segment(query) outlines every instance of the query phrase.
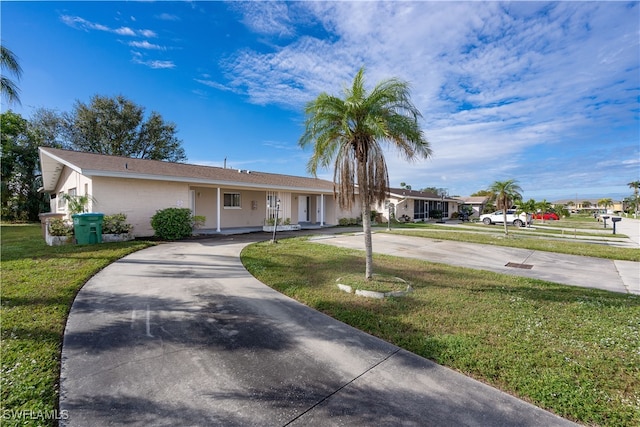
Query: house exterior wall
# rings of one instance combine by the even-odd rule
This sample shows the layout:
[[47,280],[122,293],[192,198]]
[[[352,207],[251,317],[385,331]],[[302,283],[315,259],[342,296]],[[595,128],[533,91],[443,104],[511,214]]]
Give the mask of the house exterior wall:
[[[429,215],[431,210],[437,209],[437,206],[445,206],[445,209],[442,209],[446,215],[444,219],[450,218],[452,213],[459,211],[459,203],[450,200],[443,202],[441,200],[427,199],[419,199],[408,197],[393,197],[393,196],[388,199],[394,206],[394,210],[395,218],[398,219],[406,215],[410,221],[416,220],[415,215],[415,202],[417,201],[425,204],[425,211],[422,213],[428,218],[423,218],[419,217],[417,220],[429,219]],[[381,213],[382,218],[387,222],[389,218],[389,209],[383,204],[378,204],[374,209]]]
[[[266,192],[262,191],[242,190],[220,187],[220,225],[222,228],[256,226],[261,226],[264,224],[266,208]],[[215,229],[218,225],[218,187],[193,187],[195,195],[195,215],[205,216],[206,220],[203,228]],[[240,194],[240,207],[224,207],[224,193]]]
[[[91,179],[67,167],[65,167],[62,172],[55,191],[56,198],[50,200],[50,210],[54,213],[63,213],[69,215],[68,207],[66,202],[61,197],[62,193],[67,194],[74,188],[77,196],[88,194],[93,196],[93,187]],[[87,208],[89,212],[93,212],[95,202],[90,200]]]
[[122,213],[126,214],[128,223],[133,225],[133,235],[138,236],[150,236],[154,234],[150,221],[156,211],[172,207],[191,208],[189,185],[185,183],[162,181],[104,177],[93,177],[93,184],[94,191],[93,196],[95,200],[93,212],[102,212],[107,215]]

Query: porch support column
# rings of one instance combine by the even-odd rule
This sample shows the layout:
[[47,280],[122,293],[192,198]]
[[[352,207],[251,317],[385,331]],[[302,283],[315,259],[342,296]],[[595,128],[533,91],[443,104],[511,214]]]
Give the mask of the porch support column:
[[324,226],[324,194],[321,194],[320,205],[320,225],[321,227]]
[[221,189],[219,186],[217,189],[217,225],[216,230],[217,232],[221,232],[221,226],[220,228],[221,222],[221,217],[220,219],[221,213]]

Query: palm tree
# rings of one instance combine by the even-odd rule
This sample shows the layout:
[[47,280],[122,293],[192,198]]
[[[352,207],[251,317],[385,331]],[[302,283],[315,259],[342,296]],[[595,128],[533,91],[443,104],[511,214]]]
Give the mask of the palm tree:
[[341,208],[351,209],[355,204],[357,195],[361,206],[366,255],[365,278],[370,279],[373,273],[370,206],[375,203],[382,203],[388,198],[389,178],[383,151],[383,146],[390,146],[396,149],[409,161],[431,156],[431,148],[418,124],[419,111],[410,100],[408,83],[394,78],[381,81],[369,93],[364,86],[364,68],[360,68],[354,78],[352,86],[344,89],[344,99],[323,93],[305,106],[305,130],[299,141],[301,147],[313,146],[313,153],[307,165],[308,171],[316,177],[318,168],[334,167],[334,194]]
[[601,199],[597,202],[598,206],[601,206],[605,208],[605,211],[609,206],[613,206],[613,202],[611,198],[604,198],[602,199]]
[[[525,215],[531,213],[532,215],[536,213],[537,207],[537,203],[534,199],[530,199],[526,202],[525,202],[521,200],[517,202],[517,213],[525,213]],[[530,227],[530,223],[527,223],[527,227]]]
[[542,217],[542,222],[544,225],[544,213],[546,213],[550,211],[552,206],[550,202],[549,203],[546,199],[542,199],[544,200],[539,202],[536,205],[536,209],[540,211],[541,211]]
[[508,235],[507,222],[506,218],[507,216],[507,209],[510,209],[514,202],[522,199],[521,191],[522,191],[521,187],[518,185],[517,180],[510,179],[505,181],[497,181],[492,184],[489,189],[491,191],[496,195],[496,206],[503,211],[503,219],[505,235]]
[[636,180],[638,181],[633,181],[629,183],[628,184],[629,187],[634,189],[635,213],[636,216],[638,212],[638,196],[640,185],[640,181]]
[[[13,52],[3,45],[0,45],[0,68],[3,72],[5,69],[19,80],[22,74],[22,70]],[[20,104],[19,94],[19,90],[14,82],[8,78],[3,74],[0,79],[0,91],[7,99],[10,103],[13,102]]]

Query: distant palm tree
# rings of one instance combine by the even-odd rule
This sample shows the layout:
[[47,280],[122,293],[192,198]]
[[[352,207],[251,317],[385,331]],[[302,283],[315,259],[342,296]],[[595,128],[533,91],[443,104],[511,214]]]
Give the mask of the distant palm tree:
[[[517,212],[518,214],[522,212],[523,213],[527,214],[531,213],[532,215],[536,213],[538,206],[537,202],[533,199],[530,199],[526,202],[525,202],[521,200],[516,203],[517,207]],[[527,227],[531,227],[529,223],[527,223]]]
[[540,211],[541,211],[542,223],[546,222],[545,221],[544,218],[544,214],[550,211],[552,206],[552,204],[545,199],[542,200],[544,201],[537,202],[536,205],[536,209]]
[[394,78],[381,81],[369,93],[364,86],[364,67],[357,72],[350,88],[345,88],[343,98],[321,93],[317,98],[306,105],[305,130],[299,141],[301,147],[313,146],[313,153],[307,165],[307,170],[315,176],[319,167],[323,168],[334,167],[334,192],[340,207],[350,209],[355,205],[357,195],[361,206],[366,255],[365,278],[371,279],[373,272],[371,229],[371,204],[382,203],[388,198],[389,178],[383,151],[383,144],[396,148],[408,161],[431,156],[431,149],[418,124],[418,118],[422,116],[410,99],[408,83]]
[[[6,69],[9,73],[14,75],[18,81],[21,78],[22,70],[13,52],[3,45],[0,45],[0,69],[3,71]],[[15,83],[4,75],[6,74],[3,72],[0,81],[0,91],[7,99],[10,103],[14,102],[20,104],[19,94],[19,90]]]
[[637,216],[638,210],[638,199],[639,201],[638,195],[640,187],[640,181],[633,181],[627,184],[631,188],[633,188],[634,192],[635,209],[634,211]]
[[613,202],[611,198],[604,198],[602,199],[601,199],[597,202],[598,206],[601,206],[605,208],[605,211],[609,206],[613,206]]
[[507,220],[506,221],[507,213],[507,209],[510,209],[514,202],[522,199],[521,191],[522,191],[521,187],[518,185],[517,180],[511,179],[506,181],[497,181],[492,184],[489,189],[492,192],[496,195],[496,206],[503,211],[503,219],[505,235],[508,235]]

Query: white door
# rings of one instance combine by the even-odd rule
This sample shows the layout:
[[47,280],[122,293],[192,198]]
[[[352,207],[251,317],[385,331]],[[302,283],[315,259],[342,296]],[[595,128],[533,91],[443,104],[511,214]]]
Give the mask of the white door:
[[309,197],[307,196],[299,196],[299,205],[298,209],[299,215],[298,222],[309,222]]

